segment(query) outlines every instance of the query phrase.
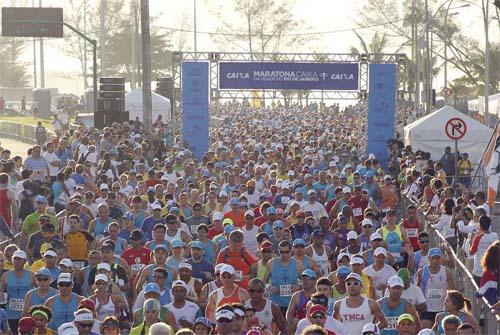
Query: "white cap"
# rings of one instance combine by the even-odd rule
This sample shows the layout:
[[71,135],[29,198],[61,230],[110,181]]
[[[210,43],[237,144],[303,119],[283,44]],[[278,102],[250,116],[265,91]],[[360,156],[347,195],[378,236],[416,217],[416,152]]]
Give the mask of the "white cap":
[[12,258],[21,258],[25,260],[27,260],[27,256],[25,251],[21,250],[16,250],[13,254]]
[[71,267],[69,268],[73,267],[73,263],[70,258],[66,258],[62,259],[59,263],[59,265],[64,265],[62,266]]
[[340,253],[339,254],[337,258],[337,261],[341,260],[342,258],[347,256],[348,259],[350,259],[350,258],[349,254],[342,252]]
[[336,167],[336,165],[337,165],[335,161],[330,161],[329,163],[329,167]]
[[107,275],[105,274],[97,274],[95,277],[94,283],[95,282],[96,282],[100,280],[102,280],[106,282],[109,282],[109,279]]
[[187,269],[192,270],[192,265],[189,263],[185,262],[181,262],[178,267],[179,269],[183,268]]
[[172,289],[176,287],[182,287],[187,290],[187,286],[185,282],[182,280],[175,280],[172,284]]
[[360,264],[360,265],[364,264],[364,259],[360,256],[354,256],[352,257],[351,257],[350,261],[350,265]]
[[418,335],[435,335],[434,331],[430,329],[426,328],[425,329],[421,329],[418,333]]
[[375,159],[376,158],[375,154],[371,153],[368,155],[368,159]]
[[220,270],[220,274],[222,275],[224,273],[228,273],[232,275],[235,275],[235,271],[234,267],[228,264],[225,264]]
[[225,265],[227,264],[224,263],[220,263],[214,266],[216,267],[214,268],[215,272],[216,273],[220,273],[221,268]]
[[231,311],[227,309],[222,309],[216,312],[216,320],[218,320],[224,318],[231,320],[234,318],[234,312]]
[[371,219],[367,219],[365,218],[366,219],[362,220],[361,224],[362,228],[363,226],[368,225],[373,226],[373,223]]
[[392,276],[388,281],[388,286],[391,287],[399,286],[404,287],[404,283],[402,279],[398,276]]
[[245,216],[249,215],[253,217],[255,217],[255,213],[251,210],[247,210],[245,213]]
[[289,170],[287,174],[289,176],[295,176],[295,171],[293,170]]
[[377,256],[383,254],[385,256],[387,256],[387,252],[385,248],[381,247],[377,247],[374,252],[374,256]]
[[220,191],[219,196],[220,197],[224,197],[222,196],[227,197],[228,196],[227,192],[223,191]]
[[384,180],[392,180],[392,177],[389,175],[385,175],[384,178]]
[[358,238],[358,235],[356,231],[349,231],[347,235],[347,240],[356,239]]
[[57,253],[52,249],[48,249],[47,251],[43,253],[44,258],[46,256],[57,257]]
[[368,323],[363,327],[362,332],[363,335],[365,332],[369,332],[374,334],[375,335],[381,334],[380,333],[378,327],[373,323]]
[[163,181],[169,181],[169,180],[168,176],[164,174],[164,176],[163,174],[160,180]]
[[99,263],[97,266],[97,270],[99,270],[103,269],[109,272],[110,270],[111,272],[111,268],[109,264],[107,263]]
[[57,283],[66,282],[72,283],[72,275],[69,273],[60,273],[57,280]]
[[343,186],[342,192],[345,193],[352,193],[351,190],[351,188],[347,186],[345,186],[344,188]]
[[79,335],[78,329],[71,323],[69,324],[64,324],[59,327],[57,333],[59,335]]
[[222,214],[224,213],[218,212],[214,212],[212,215],[212,217],[214,221],[219,220],[219,221],[223,220],[224,215]]
[[90,312],[79,312],[78,310],[74,312],[75,319],[74,317],[74,319],[75,322],[89,321],[94,321],[94,318],[92,313]]
[[99,189],[102,190],[109,190],[109,188],[107,184],[106,183],[102,183],[104,184],[101,184]]
[[376,232],[372,234],[371,233],[370,240],[371,241],[372,241],[376,239],[382,239],[382,235],[381,237],[380,233]]
[[161,209],[162,207],[160,203],[154,202],[151,206],[152,210]]

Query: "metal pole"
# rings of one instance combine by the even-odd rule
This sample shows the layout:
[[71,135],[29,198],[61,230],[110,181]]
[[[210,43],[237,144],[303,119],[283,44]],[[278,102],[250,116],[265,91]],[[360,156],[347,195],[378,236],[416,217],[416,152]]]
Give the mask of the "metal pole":
[[420,75],[421,71],[420,66],[420,49],[421,39],[418,35],[418,31],[417,30],[416,49],[415,63],[416,71],[416,82],[415,86],[416,94],[415,100],[416,110],[417,115],[420,111],[420,103],[421,99],[420,94],[421,93],[420,86]]
[[430,92],[431,94],[430,87],[430,80],[429,75],[431,70],[430,69],[430,38],[429,34],[430,20],[429,13],[428,0],[425,0],[425,13],[426,27],[425,31],[426,49],[426,64],[427,68],[426,69],[425,80],[426,104],[426,114],[429,114],[431,112],[430,99]]
[[131,61],[132,65],[131,82],[131,89],[135,89],[136,87],[136,67],[137,63],[136,58],[136,40],[137,36],[136,32],[137,28],[137,9],[136,2],[132,0],[132,6],[131,10],[132,18],[132,50]]
[[[83,66],[84,84],[84,89],[87,89],[87,41],[88,40],[84,39],[83,62]],[[87,5],[87,0],[84,0],[83,5],[84,12],[83,15],[83,33],[86,34],[86,25],[87,19],[86,21]]]
[[[44,53],[43,38],[40,38],[40,82],[40,86],[41,88],[45,88],[45,82],[44,63]],[[39,7],[42,7],[42,0],[39,0]]]
[[194,14],[194,47],[195,59],[197,59],[196,52],[197,54],[197,15],[196,0],[193,0]]
[[489,113],[489,0],[483,0],[483,5],[486,1],[485,8],[484,22],[485,36],[485,54],[484,87],[484,99],[485,107],[484,105],[485,119],[485,123],[488,127],[490,126],[489,121],[490,118]]
[[106,5],[106,0],[100,0],[100,30],[99,39],[100,49],[101,71],[101,76],[105,76],[106,74],[106,70],[105,37],[105,11],[107,6]]
[[97,109],[97,42],[96,40],[92,40],[93,56],[93,96],[94,103],[93,110],[94,114]]
[[141,8],[141,23],[142,45],[142,82],[143,104],[143,111],[144,115],[143,120],[145,131],[150,133],[152,126],[152,118],[151,75],[150,52],[150,34],[149,11],[149,0],[140,0]]
[[[37,86],[37,69],[36,62],[37,64],[36,45],[36,38],[33,38],[33,88],[36,88]],[[35,7],[35,0],[32,0],[32,7]]]
[[454,165],[455,176],[454,178],[456,184],[458,181],[458,167],[457,169],[458,163],[458,140],[455,140],[455,156]]
[[[447,53],[448,33],[448,15],[450,7],[453,1],[454,0],[450,0],[449,4],[448,4],[445,16],[445,21],[444,26],[445,30],[444,43],[444,87],[446,88],[448,84],[447,79]],[[446,96],[445,98],[445,102],[447,100]]]

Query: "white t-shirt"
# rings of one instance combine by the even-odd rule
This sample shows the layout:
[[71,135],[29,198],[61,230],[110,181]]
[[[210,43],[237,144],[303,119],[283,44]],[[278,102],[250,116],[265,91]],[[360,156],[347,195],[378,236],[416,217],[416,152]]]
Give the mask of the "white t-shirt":
[[[347,330],[340,321],[337,320],[330,316],[329,317],[328,315],[323,328],[330,331],[334,332],[335,334],[344,335],[349,335],[349,332]],[[305,328],[311,325],[311,322],[306,318],[304,318],[299,321],[297,325],[297,329],[296,330],[295,335],[300,335]]]
[[381,270],[377,271],[374,269],[374,265],[371,265],[363,269],[362,272],[371,277],[373,281],[373,285],[375,289],[376,297],[379,300],[382,296],[383,291],[376,288],[381,285],[387,286],[388,280],[393,276],[397,276],[397,272],[390,266],[384,263],[384,267]]
[[259,249],[259,246],[256,239],[256,235],[257,235],[259,231],[259,227],[255,226],[251,230],[247,230],[246,226],[243,226],[241,229],[243,233],[243,243],[244,247],[250,250],[255,251]]
[[481,260],[486,252],[489,246],[498,240],[498,234],[495,232],[491,232],[486,234],[484,234],[481,238],[476,252],[473,256],[474,262],[473,272],[472,270],[473,275],[479,277],[483,275],[483,270],[481,266]]
[[451,224],[452,216],[447,214],[442,214],[438,223],[430,226],[435,229],[440,230],[444,237],[445,238],[455,237],[455,232],[453,228],[451,228]]
[[133,192],[134,190],[132,186],[130,185],[126,185],[125,187],[121,187],[120,192],[124,193],[125,195],[130,196]]
[[320,217],[326,216],[327,218],[328,214],[324,206],[320,203],[316,201],[312,204],[309,202],[305,202],[305,203],[301,205],[301,210],[305,212],[309,211],[312,212],[314,218],[318,221]]
[[179,309],[174,306],[173,302],[166,305],[167,309],[172,312],[175,318],[177,328],[183,328],[179,322],[181,320],[185,320],[193,324],[197,316],[201,316],[201,312],[199,306],[194,303],[189,301],[185,301],[185,305]]
[[51,163],[56,161],[60,161],[59,157],[53,152],[51,153],[46,152],[44,155],[45,160],[46,159],[49,169],[50,176],[53,177],[57,176],[58,173],[60,168],[59,166],[55,166],[51,165]]
[[[404,290],[401,296],[401,298],[408,300],[411,303],[415,305],[426,303],[426,301],[425,297],[421,288],[413,284],[410,284],[409,288]],[[386,297],[389,296],[389,290],[385,290],[384,296]]]

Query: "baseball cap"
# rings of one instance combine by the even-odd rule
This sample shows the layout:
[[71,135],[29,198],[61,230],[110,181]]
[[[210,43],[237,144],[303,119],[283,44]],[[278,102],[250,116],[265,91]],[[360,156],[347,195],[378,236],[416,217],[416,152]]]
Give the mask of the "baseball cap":
[[159,295],[161,294],[161,290],[158,284],[156,283],[149,283],[145,285],[144,289],[144,293],[155,293]]
[[316,273],[313,270],[309,269],[305,269],[301,274],[301,276],[305,276],[309,278],[310,279],[316,279],[317,277]]
[[346,277],[351,273],[351,269],[349,267],[345,266],[339,266],[337,270],[337,274],[342,277]]
[[143,239],[143,235],[142,231],[138,229],[135,229],[131,231],[130,236],[130,240],[141,240]]
[[193,326],[199,323],[210,329],[212,328],[212,325],[210,320],[204,317],[197,317],[194,322]]
[[219,212],[214,212],[212,216],[213,220],[215,221],[219,221],[223,219],[223,213]]
[[371,233],[370,240],[371,241],[372,241],[376,239],[382,239],[382,235],[381,237],[380,233],[376,232],[372,234]]
[[317,193],[313,190],[309,190],[307,193],[307,195],[315,194]]
[[156,192],[154,187],[150,187],[147,189],[147,193],[155,193]]
[[[171,241],[171,247],[174,248],[183,247],[184,245],[183,241],[179,239],[175,239]],[[159,245],[155,248],[156,249]],[[166,248],[165,249],[166,251]]]
[[358,235],[356,231],[349,231],[347,235],[347,240],[356,239],[358,238]]
[[336,165],[337,165],[335,161],[330,161],[329,163],[329,167],[336,167]]
[[424,328],[426,329],[421,329],[418,333],[417,335],[435,335],[434,331],[432,329]]
[[260,249],[263,250],[273,250],[273,244],[269,241],[265,241],[260,245]]
[[266,215],[276,214],[276,208],[273,207],[269,207],[266,212],[268,214]]
[[191,248],[204,249],[203,243],[201,241],[197,240],[193,241],[192,241],[190,245]]
[[189,263],[185,262],[181,262],[178,267],[180,269],[182,268],[192,270],[192,265]]
[[392,288],[392,287],[399,286],[404,287],[404,283],[402,279],[398,276],[392,276],[388,281],[388,286]]
[[26,260],[27,258],[26,252],[22,250],[16,250],[13,254],[12,258],[20,258]]
[[385,175],[384,178],[384,180],[392,180],[392,177],[389,175]]
[[410,322],[414,323],[414,319],[412,315],[408,313],[403,313],[398,317],[397,322],[398,324],[405,320],[412,321]]
[[229,320],[233,320],[234,316],[234,312],[223,308],[216,312],[216,320],[219,320],[224,318]]
[[245,216],[248,216],[255,217],[255,213],[251,210],[247,210],[245,213]]
[[373,224],[372,220],[364,218],[366,219],[362,220],[361,225],[362,227],[367,226],[373,226]]
[[110,327],[119,329],[120,327],[119,320],[114,317],[106,317],[102,323],[101,327],[104,329]]
[[230,218],[224,218],[222,222],[222,226],[231,225],[233,225],[233,220]]
[[177,287],[181,287],[187,290],[187,286],[185,282],[182,280],[177,280],[172,283],[172,289]]
[[66,258],[62,259],[59,263],[59,265],[62,265],[66,267],[71,267],[69,268],[73,267],[73,263],[70,258]]
[[72,277],[70,273],[60,273],[57,280],[57,283],[69,282],[70,284],[72,281]]
[[35,275],[36,277],[40,276],[47,277],[51,277],[51,273],[48,269],[44,267],[44,268],[39,269],[36,273]]
[[90,309],[88,310],[94,311],[95,309],[95,305],[94,301],[93,301],[89,299],[84,299],[82,300],[81,300],[78,306],[78,309],[85,308]]
[[322,237],[324,236],[324,232],[320,229],[319,228],[312,231],[311,236],[316,237]]
[[228,264],[225,264],[222,268],[221,266],[220,272],[221,276],[223,273],[228,273],[232,275],[235,275],[235,271],[234,267]]
[[305,246],[306,244],[306,243],[303,239],[299,238],[295,239],[293,242],[293,246]]
[[77,328],[71,323],[69,324],[64,324],[59,327],[57,332],[58,334],[59,335],[79,335],[79,332]]
[[342,191],[344,194],[348,193],[352,193],[351,190],[351,188],[346,186],[347,187],[343,187]]
[[361,283],[362,283],[362,279],[360,275],[357,273],[352,272],[346,277],[346,281],[350,279],[353,279]]
[[97,270],[102,270],[100,269],[104,270],[109,271],[107,272],[111,271],[111,268],[109,264],[107,263],[99,263],[97,266]]
[[107,282],[109,282],[109,279],[107,275],[105,274],[97,274],[95,277],[95,281],[96,283],[100,280]]
[[371,171],[370,171],[366,172],[366,173],[364,177],[367,178],[372,178],[376,175]]
[[45,203],[49,202],[48,201],[46,197],[41,195],[40,195],[36,198],[36,202]]
[[287,173],[288,176],[295,176],[295,171],[293,170],[289,170]]
[[428,257],[433,257],[437,256],[442,257],[442,254],[440,249],[438,248],[431,248],[429,251]]
[[362,335],[366,333],[368,333],[376,335],[380,334],[379,328],[378,328],[376,324],[372,323],[368,323],[363,327],[362,331]]
[[230,204],[231,205],[240,205],[240,201],[239,198],[233,197],[232,199],[231,197]]
[[273,229],[280,228],[284,228],[285,226],[283,222],[284,221],[278,220],[274,222],[273,225]]
[[224,227],[224,233],[228,234],[234,231],[235,229],[234,225],[230,224],[229,224],[225,226]]
[[102,183],[104,184],[101,184],[99,188],[101,191],[104,190],[109,190],[109,188],[107,184],[106,183]]
[[387,256],[387,252],[385,248],[383,247],[377,247],[374,252],[374,256],[382,255]]
[[160,211],[162,207],[160,203],[155,202],[155,204],[154,202],[151,206],[152,210],[156,210],[160,209]]
[[345,253],[346,252],[343,252],[339,253],[339,254],[337,258],[337,261],[341,260],[342,258],[347,257],[349,260],[350,258],[349,254]]
[[363,265],[364,263],[364,259],[360,256],[355,256],[351,257],[350,261],[350,265],[357,265],[355,264]]
[[35,320],[31,317],[24,317],[19,320],[19,322],[18,329],[19,333],[24,333],[33,332],[36,328],[36,324]]
[[314,315],[316,313],[320,312],[326,314],[326,307],[322,305],[316,304],[315,304],[311,306],[308,313],[310,315]]

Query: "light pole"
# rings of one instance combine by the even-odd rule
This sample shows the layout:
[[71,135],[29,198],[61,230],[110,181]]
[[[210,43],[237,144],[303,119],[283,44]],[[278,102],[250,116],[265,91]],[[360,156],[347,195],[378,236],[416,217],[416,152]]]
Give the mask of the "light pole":
[[194,29],[194,47],[195,59],[197,59],[196,52],[197,54],[197,15],[196,0],[193,0],[193,11]]
[[485,56],[484,79],[484,99],[485,107],[484,105],[485,119],[485,123],[489,128],[489,68],[489,0],[482,0],[484,13],[484,19],[485,41]]

